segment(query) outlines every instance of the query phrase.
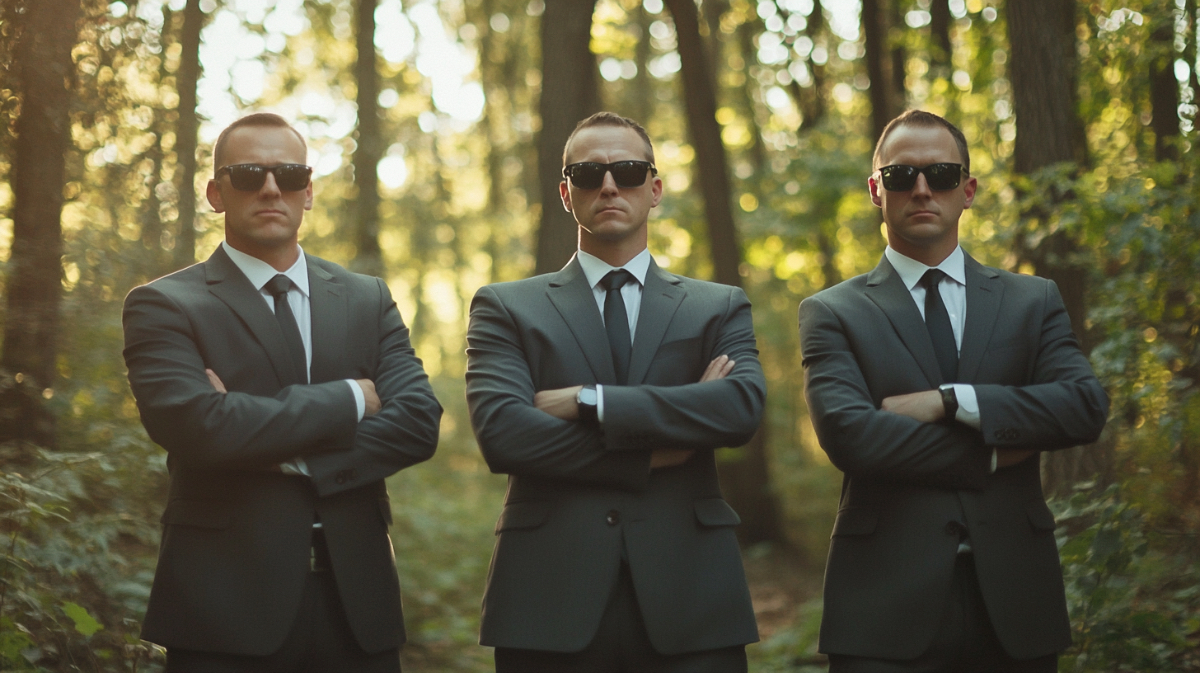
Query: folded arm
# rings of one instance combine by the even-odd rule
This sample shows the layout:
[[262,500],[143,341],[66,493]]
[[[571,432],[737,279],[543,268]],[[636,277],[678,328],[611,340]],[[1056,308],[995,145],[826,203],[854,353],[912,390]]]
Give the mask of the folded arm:
[[207,468],[264,469],[297,458],[346,449],[352,445],[357,429],[357,412],[353,394],[344,381],[285,387],[272,397],[236,392],[223,394],[215,390],[206,373],[207,367],[197,345],[197,337],[192,322],[173,300],[151,286],[133,289],[126,301],[124,313],[125,343],[124,354],[130,382],[147,433],[176,459]]
[[991,457],[979,432],[960,424],[929,423],[876,407],[841,321],[819,298],[808,298],[800,305],[800,334],[805,376],[805,395],[812,421],[821,445],[835,465],[845,473],[959,489],[980,489],[986,482]]
[[410,343],[409,333],[385,284],[376,278],[379,288],[378,362],[371,381],[377,394],[378,410],[372,414],[369,394],[368,413],[359,424],[353,443],[348,450],[306,458],[310,476],[320,495],[325,496],[385,478],[404,468],[429,459],[434,453],[438,441],[440,420],[443,411],[435,396],[423,367]]
[[534,407],[535,389],[516,323],[492,288],[483,287],[472,301],[468,331],[466,391],[472,424],[485,460],[493,472],[561,479],[634,491],[644,489],[648,482],[650,459],[648,452],[613,453],[605,450],[604,437],[600,430],[582,423],[558,418]]
[[[607,449],[614,452],[639,451],[661,448],[704,450],[740,446],[748,442],[758,428],[763,413],[766,390],[765,379],[758,357],[749,301],[740,289],[731,288],[717,327],[710,357],[727,356],[734,364],[723,377],[702,378],[697,382],[673,386],[651,385],[623,386],[604,386],[605,419],[603,424]],[[716,362],[709,362],[710,371]]]

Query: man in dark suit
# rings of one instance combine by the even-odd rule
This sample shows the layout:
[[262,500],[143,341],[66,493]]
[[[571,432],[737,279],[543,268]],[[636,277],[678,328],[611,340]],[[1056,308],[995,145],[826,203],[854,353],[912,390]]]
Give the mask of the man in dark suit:
[[133,290],[125,301],[125,359],[142,420],[151,438],[167,450],[170,487],[159,560],[143,629],[142,638],[166,646],[168,671],[399,671],[398,648],[405,639],[389,526],[391,511],[384,478],[430,457],[435,449],[441,411],[386,284],[376,278],[353,274],[332,263],[304,254],[296,241],[304,210],[311,209],[313,194],[304,140],[279,116],[259,113],[237,121],[221,134],[214,149],[215,175],[206,188],[211,206],[225,216],[225,241],[208,260]]
[[882,208],[888,239],[886,254],[873,271],[816,294],[800,305],[800,331],[809,410],[821,445],[845,477],[826,569],[820,650],[830,655],[831,673],[934,671],[1056,671],[1057,653],[1070,644],[1069,626],[1052,518],[1040,490],[1039,453],[1096,441],[1105,423],[1109,401],[1075,340],[1058,290],[1052,282],[982,266],[959,248],[957,222],[976,194],[965,138],[959,130],[937,115],[911,110],[889,124],[876,147],[869,187],[873,204]]
[[467,396],[474,430],[491,470],[511,476],[484,599],[480,643],[495,647],[497,671],[675,671],[692,673],[746,671],[744,644],[757,641],[757,629],[733,528],[740,520],[720,495],[713,450],[746,443],[759,425],[765,394],[764,376],[758,361],[749,303],[741,289],[678,277],[659,268],[647,250],[647,217],[663,196],[649,137],[637,123],[611,113],[599,113],[579,123],[564,149],[563,204],[579,224],[579,253],[559,272],[482,288],[473,299],[468,334]]

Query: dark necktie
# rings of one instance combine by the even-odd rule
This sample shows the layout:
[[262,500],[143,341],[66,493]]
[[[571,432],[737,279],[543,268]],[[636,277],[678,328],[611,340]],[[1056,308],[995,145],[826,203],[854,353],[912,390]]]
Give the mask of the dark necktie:
[[288,302],[288,293],[293,283],[286,275],[278,274],[268,281],[265,287],[274,298],[274,304],[275,316],[281,328],[297,378],[298,383],[308,383],[307,362],[305,350],[297,322]]
[[627,384],[632,342],[629,327],[629,320],[625,302],[621,293],[622,286],[636,279],[625,269],[615,269],[604,276],[600,283],[606,291],[604,306],[604,317],[606,330],[619,385]]
[[925,322],[928,329],[944,382],[955,382],[957,377],[958,359],[958,351],[950,318],[939,291],[939,284],[946,274],[938,269],[934,268],[928,270],[921,279],[921,284],[926,288],[925,311]]

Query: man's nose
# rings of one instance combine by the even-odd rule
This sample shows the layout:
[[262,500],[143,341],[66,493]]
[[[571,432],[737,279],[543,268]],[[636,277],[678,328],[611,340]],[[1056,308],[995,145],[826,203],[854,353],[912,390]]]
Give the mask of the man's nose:
[[611,170],[605,172],[605,175],[601,187],[601,192],[610,194],[619,192],[619,188],[611,171]]
[[275,196],[281,193],[281,191],[277,184],[274,173],[273,171],[267,171],[265,177],[264,183],[259,191],[260,195],[267,196]]
[[929,186],[924,173],[918,173],[915,183],[912,190],[912,195],[932,196],[932,191]]

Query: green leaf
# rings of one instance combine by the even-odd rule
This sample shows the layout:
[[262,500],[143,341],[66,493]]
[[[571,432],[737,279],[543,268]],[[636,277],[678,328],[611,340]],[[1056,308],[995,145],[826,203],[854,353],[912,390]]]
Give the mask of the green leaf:
[[89,637],[104,627],[84,608],[73,602],[64,602],[59,606],[63,611],[74,623],[76,631],[88,638]]

